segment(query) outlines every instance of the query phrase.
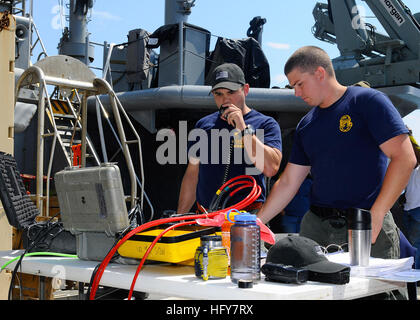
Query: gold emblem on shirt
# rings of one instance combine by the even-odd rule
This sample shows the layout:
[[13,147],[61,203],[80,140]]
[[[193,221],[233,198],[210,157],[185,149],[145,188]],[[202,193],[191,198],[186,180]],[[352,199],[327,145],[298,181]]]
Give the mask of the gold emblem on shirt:
[[349,115],[343,115],[340,119],[340,127],[339,127],[341,132],[348,132],[352,128],[353,124]]
[[234,132],[234,148],[242,148],[243,150],[244,146],[241,132],[237,131],[239,132]]

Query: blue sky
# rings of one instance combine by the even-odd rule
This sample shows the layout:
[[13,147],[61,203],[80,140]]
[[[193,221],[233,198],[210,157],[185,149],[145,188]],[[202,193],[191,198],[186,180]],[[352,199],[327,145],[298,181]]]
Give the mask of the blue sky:
[[[245,38],[251,19],[258,15],[267,20],[263,32],[263,50],[270,64],[271,76],[271,86],[279,86],[283,87],[288,83],[283,73],[283,67],[288,57],[298,48],[305,45],[316,45],[327,51],[331,58],[337,57],[339,52],[336,46],[316,39],[312,34],[311,29],[314,24],[312,12],[316,2],[324,2],[328,0],[296,0],[292,1],[278,0],[196,0],[191,14],[188,18],[188,22],[201,27],[212,33],[210,50],[214,49],[214,43],[218,36],[234,39]],[[110,43],[122,43],[126,41],[129,30],[140,28],[152,32],[164,24],[164,0],[122,0],[118,1],[102,0],[96,0],[91,15],[91,20],[88,25],[91,41],[102,43],[106,41]],[[60,21],[59,8],[60,0],[34,0],[34,20],[47,50],[48,55],[57,55],[57,46],[62,32],[61,25],[67,25],[66,21]],[[376,26],[378,30],[382,30],[377,19],[371,18],[372,14],[364,1],[357,0],[356,3],[364,9],[367,17],[366,21]],[[420,12],[420,0],[403,0],[413,13]],[[102,67],[102,47],[96,47],[93,66]]]

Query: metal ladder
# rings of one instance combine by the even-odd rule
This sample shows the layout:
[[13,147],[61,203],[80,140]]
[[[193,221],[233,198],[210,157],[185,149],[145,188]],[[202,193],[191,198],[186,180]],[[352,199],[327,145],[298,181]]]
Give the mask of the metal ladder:
[[[52,107],[52,115],[49,109],[47,109],[48,117],[53,128],[56,132],[58,140],[65,157],[68,166],[74,165],[73,157],[74,157],[72,146],[81,144],[81,137],[82,125],[80,119],[80,102],[71,102],[70,98],[60,99],[49,99]],[[89,136],[87,135],[86,140],[88,151],[86,155],[87,158],[93,158],[96,165],[100,165],[100,160],[98,155]],[[74,92],[76,98],[80,101],[80,97],[76,90]]]
[[[138,201],[136,176],[130,152],[129,145],[137,144],[139,153],[139,165],[142,181],[141,186],[140,209],[143,211],[144,178],[140,136],[135,129],[117,96],[107,81],[97,77],[87,66],[77,59],[68,56],[60,55],[51,56],[39,61],[34,65],[25,70],[16,83],[15,104],[20,90],[24,87],[38,87],[39,92],[38,105],[37,159],[36,174],[36,193],[35,202],[42,216],[49,216],[49,183],[57,140],[64,149],[66,140],[62,138],[62,133],[70,131],[70,126],[56,125],[56,115],[49,96],[47,86],[55,86],[68,104],[73,121],[72,138],[76,131],[80,131],[81,153],[81,167],[86,167],[87,149],[94,150],[87,136],[87,100],[89,96],[109,95],[112,108],[112,115],[116,123],[118,133],[129,174],[131,185],[131,192],[127,199],[131,204],[131,208],[135,207]],[[53,137],[46,178],[46,191],[44,196],[44,166],[45,138]],[[121,112],[135,137],[131,142],[126,140],[125,130],[122,124],[120,111]],[[69,94],[74,91],[80,104],[77,112],[69,98]],[[45,124],[45,115],[50,119],[53,130],[47,130]],[[68,157],[68,164],[72,167],[72,158]],[[100,164],[99,159],[95,151],[95,161]],[[43,203],[45,199],[47,204],[45,210]],[[70,139],[70,143],[75,141]]]

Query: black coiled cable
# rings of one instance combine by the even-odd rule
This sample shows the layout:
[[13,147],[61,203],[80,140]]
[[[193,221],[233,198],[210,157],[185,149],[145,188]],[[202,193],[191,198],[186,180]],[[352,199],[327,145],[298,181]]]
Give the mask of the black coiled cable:
[[[227,164],[226,164],[222,182],[221,185],[224,185],[227,181],[231,165],[231,160],[233,152],[234,144],[234,140],[232,137],[230,141],[230,146],[228,155]],[[225,190],[221,190],[221,193],[219,194],[216,193],[213,198],[210,204],[209,208],[209,212],[218,211],[216,210],[222,209],[218,206],[220,206],[220,202],[225,192]]]

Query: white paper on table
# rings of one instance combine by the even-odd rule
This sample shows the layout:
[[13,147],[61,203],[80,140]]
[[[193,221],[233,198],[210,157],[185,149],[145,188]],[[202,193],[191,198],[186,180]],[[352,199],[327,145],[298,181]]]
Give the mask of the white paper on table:
[[329,259],[329,261],[345,265],[351,267],[350,275],[354,276],[385,279],[390,280],[408,282],[420,281],[420,270],[412,269],[412,266],[414,262],[414,258],[410,257],[399,259],[383,259],[370,257],[369,262],[369,266],[365,267],[357,266],[350,266],[350,256],[349,252],[340,252],[338,253],[332,253],[325,256]]
[[420,270],[418,269],[410,269],[408,270],[393,272],[385,273],[381,275],[376,277],[375,276],[369,277],[371,278],[375,278],[385,280],[403,282],[415,282],[420,281]]

